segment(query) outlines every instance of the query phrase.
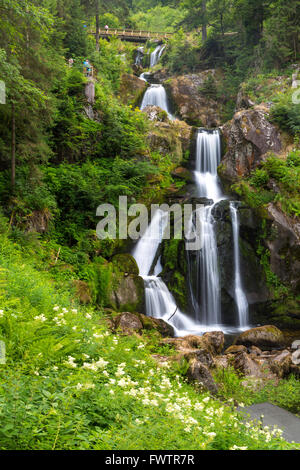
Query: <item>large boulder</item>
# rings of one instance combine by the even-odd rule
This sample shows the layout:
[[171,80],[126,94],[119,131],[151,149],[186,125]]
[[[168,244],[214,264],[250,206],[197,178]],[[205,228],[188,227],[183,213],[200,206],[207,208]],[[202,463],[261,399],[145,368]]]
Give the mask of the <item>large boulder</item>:
[[276,127],[269,122],[267,118],[267,112],[269,111],[261,106],[257,106],[253,109],[249,109],[238,111],[230,122],[223,126],[222,130],[224,138],[226,142],[227,151],[222,161],[219,171],[220,176],[226,182],[231,184],[242,177],[249,176],[252,171],[264,160],[268,152],[280,152],[282,146],[280,134]]
[[192,335],[188,335],[184,337],[171,339],[169,338],[163,341],[173,346],[178,351],[187,354],[193,353],[197,351],[207,351],[210,355],[215,356],[221,352],[224,346],[224,333],[217,331],[213,332],[207,333],[202,336]]
[[164,85],[176,108],[176,111],[180,118],[192,125],[207,127],[211,128],[218,127],[221,123],[221,113],[220,104],[214,95],[213,90],[211,94],[205,89],[206,85],[209,81],[216,87],[221,80],[221,72],[213,69],[197,73],[174,77],[164,82]]
[[164,319],[159,319],[147,316],[143,314],[139,314],[139,317],[143,325],[143,329],[148,330],[156,330],[164,337],[174,337],[174,328],[168,323],[163,320]]
[[158,106],[151,105],[147,105],[143,110],[143,113],[145,113],[150,121],[168,122],[169,119],[168,116],[167,112]]
[[128,312],[124,312],[114,319],[114,324],[115,328],[118,328],[122,330],[122,332],[129,335],[135,332],[139,332],[141,331],[143,327],[142,323],[139,318],[138,315]]
[[197,384],[214,394],[218,393],[218,386],[214,380],[210,372],[206,366],[196,359],[192,359],[190,362],[189,367],[187,372],[187,376],[188,380]]
[[284,336],[282,332],[276,327],[271,325],[262,326],[250,329],[240,334],[235,340],[235,344],[239,345],[252,346],[256,346],[260,348],[280,348],[284,343]]
[[264,377],[265,375],[260,365],[256,360],[252,358],[244,351],[241,351],[234,355],[233,364],[234,368],[245,376]]
[[144,310],[145,293],[144,288],[144,280],[139,276],[130,274],[126,276],[126,273],[112,273],[111,288],[108,297],[107,307],[111,307],[113,310],[118,311],[143,312]]
[[271,371],[275,373],[279,378],[283,378],[287,376],[290,372],[290,368],[292,363],[292,357],[291,353],[287,350],[283,350],[285,351],[281,351],[277,356],[271,357],[269,362]]
[[189,151],[192,135],[192,127],[183,122],[178,120],[165,122],[161,122],[160,120],[156,120],[151,124],[147,139],[152,151],[157,151],[163,155],[171,155],[173,163],[181,163],[186,152]]
[[221,331],[214,331],[212,332],[208,332],[204,334],[202,338],[208,349],[209,350],[211,351],[213,355],[217,355],[221,353],[224,347],[224,340],[225,342],[224,333]]

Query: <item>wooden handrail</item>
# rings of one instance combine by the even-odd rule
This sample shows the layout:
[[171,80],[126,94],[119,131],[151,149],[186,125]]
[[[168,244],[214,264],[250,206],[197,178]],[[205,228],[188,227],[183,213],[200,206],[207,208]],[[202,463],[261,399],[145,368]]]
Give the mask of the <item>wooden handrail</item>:
[[[153,38],[163,37],[168,38],[173,36],[173,33],[161,32],[152,32],[141,30],[137,31],[133,30],[115,29],[107,29],[109,30],[99,28],[99,34],[102,35],[113,35],[137,37],[155,37]],[[90,31],[91,35],[96,33],[94,31]]]

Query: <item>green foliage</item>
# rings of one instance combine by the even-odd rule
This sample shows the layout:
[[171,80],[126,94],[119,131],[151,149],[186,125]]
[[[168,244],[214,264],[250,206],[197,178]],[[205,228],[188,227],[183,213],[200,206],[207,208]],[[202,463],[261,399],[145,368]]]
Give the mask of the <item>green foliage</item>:
[[199,49],[192,44],[188,39],[182,29],[178,30],[168,42],[168,45],[166,51],[161,60],[162,64],[166,66],[171,73],[182,73],[195,70],[199,57]]
[[186,14],[186,11],[182,9],[176,8],[167,5],[165,6],[159,5],[146,11],[140,11],[134,14],[130,18],[131,23],[132,21],[133,28],[143,30],[145,31],[172,32],[176,31],[178,24],[182,21]]
[[118,207],[119,195],[138,197],[143,190],[148,175],[157,171],[148,161],[135,161],[134,166],[132,161],[116,158],[111,162],[105,158],[98,163],[85,163],[78,165],[62,164],[56,167],[44,167],[44,182],[54,196],[61,211],[61,216],[57,220],[57,231],[61,240],[71,244],[80,240],[81,235],[87,228],[96,229],[96,208],[103,203],[110,203]]
[[[46,273],[41,273],[32,267],[31,260],[17,251],[16,247],[2,236],[0,254],[0,339],[6,343],[6,364],[0,365],[0,413],[1,417],[0,446],[1,450],[47,450],[162,449],[228,449],[232,448],[267,449],[285,449],[296,448],[275,435],[254,425],[248,428],[235,410],[205,393],[197,392],[177,374],[185,372],[186,367],[158,366],[151,355],[159,340],[154,334],[139,336],[117,336],[108,331],[101,311],[95,311],[79,308],[68,294],[58,290]],[[297,392],[297,386],[291,382],[290,386]],[[292,402],[287,405],[292,409]]]
[[[288,155],[286,161],[274,155],[269,157],[266,161],[262,163],[260,168],[256,169],[251,175],[248,181],[242,181],[232,187],[234,190],[245,199],[250,206],[257,209],[261,208],[270,202],[275,202],[279,203],[283,211],[292,216],[300,216],[300,206],[299,193],[300,187],[299,150],[295,150]],[[274,191],[270,189],[269,183],[271,179],[275,180],[278,186],[278,190]]]
[[300,134],[300,105],[296,104],[279,101],[278,103],[272,106],[271,111],[271,117],[273,121],[277,124],[284,130],[288,132],[293,135],[297,135]]
[[212,74],[209,74],[202,87],[199,88],[199,92],[209,98],[216,98],[217,94],[217,88],[215,80]]
[[269,180],[269,176],[268,172],[264,169],[259,169],[258,167],[251,176],[251,184],[257,188],[262,187],[263,187],[267,184]]

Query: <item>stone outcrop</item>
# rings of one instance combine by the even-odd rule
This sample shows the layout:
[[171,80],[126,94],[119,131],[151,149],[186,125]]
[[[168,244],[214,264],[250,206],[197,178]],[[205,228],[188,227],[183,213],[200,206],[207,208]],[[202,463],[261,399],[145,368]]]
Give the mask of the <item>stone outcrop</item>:
[[121,100],[124,104],[128,104],[137,105],[148,85],[145,81],[137,77],[137,76],[126,73],[122,75],[121,80],[119,93]]
[[175,106],[176,112],[180,118],[192,125],[201,126],[211,128],[220,126],[221,122],[220,109],[220,104],[216,98],[214,99],[213,93],[209,94],[204,92],[205,85],[210,77],[216,88],[222,78],[220,72],[213,69],[197,73],[180,76],[169,79],[163,83],[167,92]]
[[192,134],[192,128],[184,122],[176,120],[171,121],[166,122],[154,121],[150,127],[150,131],[148,135],[148,140],[151,150],[160,152],[163,155],[171,155],[173,162],[181,163],[185,153],[189,151]]
[[255,346],[261,348],[280,348],[284,343],[284,338],[283,333],[276,327],[271,325],[267,325],[248,330],[240,334],[235,340],[235,344],[239,345],[250,346]]
[[280,134],[276,127],[269,122],[267,118],[268,110],[262,106],[257,106],[252,109],[244,109],[236,113],[231,121],[223,126],[222,131],[226,143],[227,151],[222,161],[219,172],[222,179],[231,184],[239,179],[238,178],[247,176],[265,159],[268,152],[280,152],[282,146]]

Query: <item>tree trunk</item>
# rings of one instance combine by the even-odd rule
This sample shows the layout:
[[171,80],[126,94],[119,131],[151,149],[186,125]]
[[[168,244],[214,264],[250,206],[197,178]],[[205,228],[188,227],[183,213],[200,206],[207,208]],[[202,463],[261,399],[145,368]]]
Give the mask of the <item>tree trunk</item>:
[[12,105],[12,133],[11,138],[12,136],[11,145],[11,183],[13,190],[15,186],[15,181],[16,161],[16,135],[15,114],[15,106],[13,102]]
[[207,39],[207,32],[206,15],[206,0],[202,0],[202,16],[203,14],[202,23],[202,40],[204,43]]
[[99,16],[99,0],[96,0],[96,37],[96,50],[99,51],[99,31],[100,27]]

